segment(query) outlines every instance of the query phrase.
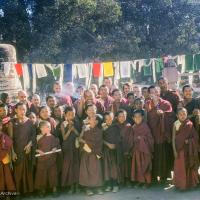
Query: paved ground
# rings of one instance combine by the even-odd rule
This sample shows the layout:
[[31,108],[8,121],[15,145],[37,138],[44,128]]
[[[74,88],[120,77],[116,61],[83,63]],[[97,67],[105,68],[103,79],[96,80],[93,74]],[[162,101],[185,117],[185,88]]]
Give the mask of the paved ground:
[[[103,195],[95,195],[91,197],[88,197],[83,194],[84,193],[77,195],[78,194],[70,195],[62,193],[56,199],[57,200],[200,200],[200,187],[199,187],[194,190],[184,192],[180,192],[176,190],[173,188],[165,188],[165,189],[159,186],[153,186],[150,188],[145,190],[141,189],[127,188],[121,189],[118,193],[112,194],[114,193],[106,193]],[[44,200],[56,200],[54,199],[56,198],[53,198],[49,195],[44,198]],[[28,198],[22,200],[39,200],[41,199],[36,197],[34,198]]]

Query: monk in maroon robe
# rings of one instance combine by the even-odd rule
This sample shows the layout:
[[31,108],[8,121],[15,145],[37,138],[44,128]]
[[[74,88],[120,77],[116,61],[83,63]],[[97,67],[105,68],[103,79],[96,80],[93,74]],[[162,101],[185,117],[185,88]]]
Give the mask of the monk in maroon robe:
[[176,113],[177,109],[178,106],[180,101],[181,101],[179,94],[175,91],[171,90],[169,90],[168,85],[168,80],[166,78],[162,77],[160,77],[158,81],[158,84],[160,88],[161,92],[160,91],[160,96],[161,98],[170,102],[172,106],[173,111]]
[[74,105],[77,112],[78,117],[81,119],[85,119],[86,117],[85,108],[89,105],[95,105],[97,109],[97,113],[99,114],[103,114],[105,110],[104,106],[103,105],[99,100],[95,98],[93,91],[89,90],[85,90],[84,93],[83,97],[79,100],[76,101]]
[[126,99],[122,98],[122,93],[119,89],[115,89],[114,91],[113,89],[112,96],[114,101],[113,102],[111,110],[114,114],[114,115],[116,114],[118,110],[122,109],[126,110],[128,106],[128,103]]
[[175,157],[174,168],[174,183],[177,188],[181,190],[189,189],[195,187],[199,184],[199,177],[198,173],[199,163],[199,159],[198,155],[199,151],[198,135],[191,121],[187,119],[187,113],[186,109],[183,108],[178,111],[178,120],[174,123],[173,140],[174,153]]
[[[10,154],[12,146],[12,141],[10,137],[2,132],[1,131],[3,130],[0,130],[0,192],[7,191],[11,192],[12,191],[16,191],[15,185],[12,172],[11,173],[10,162]],[[2,125],[0,121],[0,129],[2,129]]]
[[82,132],[80,141],[83,145],[82,148],[80,166],[79,184],[87,188],[86,190],[86,194],[88,195],[92,195],[94,194],[92,190],[92,188],[96,188],[95,187],[99,188],[97,192],[99,193],[97,194],[102,194],[102,192],[100,188],[102,186],[103,182],[103,178],[101,164],[102,151],[103,139],[103,134],[101,128],[100,130],[101,124],[100,120],[101,121],[103,119],[100,119],[99,115],[97,115],[89,119],[89,126]]
[[129,185],[131,176],[131,146],[129,140],[130,142],[131,137],[133,137],[132,126],[128,123],[126,122],[127,114],[125,110],[120,110],[116,113],[117,123],[118,127],[120,131],[120,134],[122,142],[123,160],[124,160],[123,169],[123,174],[125,182],[125,183]]
[[56,120],[55,122],[54,118],[50,117],[51,116],[51,112],[49,108],[50,107],[44,106],[42,106],[40,110],[39,116],[40,114],[40,120],[38,121],[44,120],[48,121],[51,125],[51,133],[56,136]]
[[28,193],[33,192],[33,174],[34,156],[35,152],[34,154],[36,136],[36,132],[35,128],[32,123],[32,121],[25,116],[27,110],[26,109],[26,105],[22,103],[18,103],[16,106],[15,112],[17,113],[17,118],[14,119],[10,121],[9,128],[9,133],[11,137],[13,140],[13,144],[12,155],[14,171],[14,176],[16,185],[16,189],[18,193]]
[[149,89],[151,100],[148,101],[145,106],[147,111],[147,116],[148,124],[151,130],[154,140],[154,148],[153,163],[153,167],[152,174],[155,181],[159,177],[161,181],[166,181],[167,177],[171,176],[170,172],[171,172],[172,168],[173,158],[173,152],[171,143],[172,133],[173,123],[175,120],[175,115],[172,110],[171,104],[169,102],[159,98],[159,93],[157,89],[153,86],[152,85]]
[[103,163],[104,175],[104,179],[106,182],[106,187],[105,191],[108,192],[112,190],[112,192],[117,192],[119,189],[118,184],[122,182],[123,180],[123,159],[122,146],[122,142],[120,134],[120,131],[116,123],[113,123],[113,117],[114,119],[113,113],[109,112],[106,112],[104,116],[105,123],[103,127],[103,137],[104,141],[103,152]]
[[30,107],[29,112],[31,112],[35,113],[37,117],[39,116],[40,108],[41,107],[40,104],[40,96],[36,94],[35,93],[32,97],[31,101],[32,103]]
[[132,153],[132,161],[131,180],[133,181],[142,184],[150,184],[151,182],[152,161],[153,147],[154,143],[152,135],[149,127],[146,122],[143,121],[144,114],[144,110],[136,110],[134,113],[134,120],[135,124],[133,126],[133,140],[131,141],[133,146]]
[[56,194],[56,188],[58,183],[57,176],[57,162],[56,164],[57,157],[57,153],[53,153],[48,155],[44,155],[45,151],[46,152],[54,151],[60,148],[59,142],[58,138],[54,138],[56,137],[51,134],[51,127],[50,123],[46,121],[42,121],[39,126],[41,131],[41,134],[37,136],[37,148],[36,152],[40,154],[41,155],[37,160],[36,168],[35,183],[35,189],[40,191],[42,196],[43,195],[44,195],[46,189],[50,188],[51,189],[52,189],[54,194]]
[[80,128],[79,121],[75,120],[75,109],[71,107],[66,107],[65,112],[65,121],[61,124],[62,140],[63,163],[62,168],[61,182],[61,186],[64,187],[70,186],[70,189],[68,193],[78,192],[79,174],[79,145],[77,142],[78,136],[79,138]]
[[109,90],[107,86],[105,85],[101,85],[99,89],[99,94],[100,96],[99,101],[104,105],[105,109],[105,111],[111,111],[113,100],[113,99],[109,94]]

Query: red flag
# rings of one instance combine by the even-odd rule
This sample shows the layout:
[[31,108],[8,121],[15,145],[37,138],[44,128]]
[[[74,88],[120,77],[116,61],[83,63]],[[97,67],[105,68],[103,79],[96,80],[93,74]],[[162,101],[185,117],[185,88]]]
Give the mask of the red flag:
[[95,78],[99,78],[101,75],[101,63],[93,63],[93,75]]
[[18,76],[22,76],[23,75],[23,71],[22,64],[15,64],[15,68],[18,75]]

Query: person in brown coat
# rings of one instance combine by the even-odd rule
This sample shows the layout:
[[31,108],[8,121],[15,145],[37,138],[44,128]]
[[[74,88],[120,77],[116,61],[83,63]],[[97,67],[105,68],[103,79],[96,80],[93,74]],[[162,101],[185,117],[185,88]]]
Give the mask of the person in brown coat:
[[122,177],[124,180],[126,185],[130,186],[131,174],[131,146],[129,141],[133,134],[132,131],[132,127],[130,124],[126,122],[127,116],[127,112],[124,110],[118,110],[116,114],[116,119],[118,128],[120,132],[120,136],[122,141],[123,162],[123,177]]
[[61,182],[61,186],[64,187],[70,186],[70,190],[67,192],[70,194],[74,192],[78,192],[79,191],[78,187],[79,179],[79,144],[78,139],[80,132],[80,123],[75,118],[75,109],[72,107],[66,107],[64,113],[65,121],[61,124],[62,140],[63,163],[62,167]]
[[[47,121],[41,121],[39,125],[40,130],[41,134],[37,136],[37,148],[36,153],[40,154],[39,155],[36,166],[35,185],[35,189],[39,191],[41,196],[44,196],[45,192],[49,187],[53,192],[53,196],[57,196],[57,175],[57,164],[56,162],[57,158],[57,154],[55,151],[60,148],[59,141],[55,136],[51,134],[51,126],[49,122]],[[51,154],[45,155],[46,152],[51,152]]]
[[133,135],[132,140],[129,141],[132,143],[132,160],[131,179],[132,181],[137,183],[136,187],[137,186],[143,186],[143,188],[146,188],[151,182],[152,161],[153,148],[154,142],[150,129],[146,122],[144,120],[144,110],[135,110],[133,114],[134,125],[133,126]]
[[16,106],[15,110],[16,114],[16,118],[10,121],[9,126],[9,134],[13,141],[12,156],[14,172],[14,176],[16,185],[16,188],[17,192],[21,194],[34,192],[33,191],[34,187],[33,186],[33,172],[34,160],[36,137],[36,130],[32,123],[32,121],[28,118],[26,116],[27,109],[25,104],[23,103],[17,103]]
[[102,120],[101,116],[97,114],[93,117],[89,118],[88,123],[89,121],[89,125],[85,128],[81,134],[80,139],[81,144],[82,142],[82,148],[81,146],[82,151],[81,154],[80,167],[79,184],[85,187],[86,189],[86,194],[89,196],[94,194],[94,189],[98,188],[97,189],[97,193],[99,194],[103,194],[101,187],[103,184],[103,179],[101,163],[102,151],[103,139],[103,135],[101,127]]
[[187,110],[184,108],[179,108],[178,111],[177,115],[178,119],[174,124],[173,131],[173,147],[175,160],[174,165],[174,181],[175,187],[181,190],[184,190],[196,187],[199,183],[199,174],[198,176],[199,160],[198,154],[199,148],[199,138],[197,133],[192,123],[188,118],[187,120]]
[[103,131],[103,137],[104,141],[103,152],[103,165],[104,179],[106,186],[105,192],[109,192],[112,188],[112,192],[118,192],[119,188],[119,183],[123,182],[122,181],[123,171],[122,165],[123,163],[122,142],[120,134],[120,131],[116,123],[113,122],[114,118],[114,116],[112,112],[106,112],[104,115],[104,119],[105,123],[103,125],[102,123]]
[[10,137],[6,134],[2,132],[3,126],[3,124],[1,120],[0,122],[0,191],[3,192],[7,192],[7,191],[11,192],[15,192],[16,190],[12,172],[10,166],[11,158],[10,160],[10,155],[13,143]]

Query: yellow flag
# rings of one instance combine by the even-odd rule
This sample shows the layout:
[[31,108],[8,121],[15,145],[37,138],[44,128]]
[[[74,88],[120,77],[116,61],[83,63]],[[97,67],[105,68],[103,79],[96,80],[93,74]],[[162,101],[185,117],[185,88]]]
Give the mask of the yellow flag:
[[104,71],[104,77],[109,77],[114,75],[113,64],[112,62],[105,62],[107,63],[103,63]]

